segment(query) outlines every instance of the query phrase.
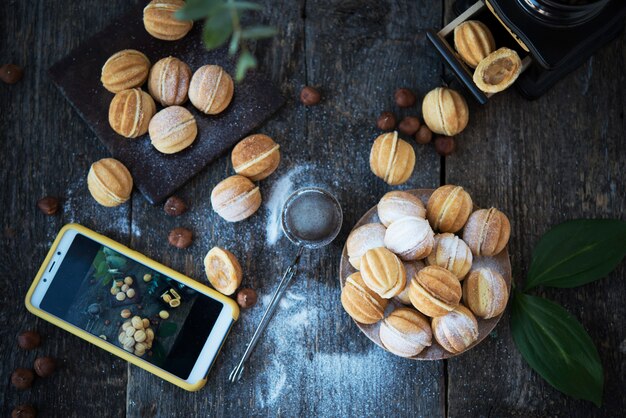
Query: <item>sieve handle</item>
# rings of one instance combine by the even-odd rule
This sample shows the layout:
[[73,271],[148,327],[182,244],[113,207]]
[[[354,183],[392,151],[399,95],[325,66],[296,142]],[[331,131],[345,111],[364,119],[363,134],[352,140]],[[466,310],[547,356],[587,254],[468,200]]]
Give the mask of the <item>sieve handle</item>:
[[299,262],[304,249],[304,247],[300,246],[294,261],[286,270],[270,302],[245,351],[237,366],[233,369],[229,376],[229,381],[234,383],[240,380],[244,368],[244,364],[249,358],[261,335],[269,323],[284,292],[297,272]]

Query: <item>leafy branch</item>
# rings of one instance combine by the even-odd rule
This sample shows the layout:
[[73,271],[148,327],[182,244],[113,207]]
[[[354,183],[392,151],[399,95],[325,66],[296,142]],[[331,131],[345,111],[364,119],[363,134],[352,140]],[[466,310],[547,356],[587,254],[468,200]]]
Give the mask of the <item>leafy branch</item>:
[[573,220],[558,225],[544,235],[534,250],[528,277],[523,291],[514,291],[511,313],[511,329],[514,342],[527,363],[549,383],[564,394],[580,399],[590,400],[601,407],[604,382],[603,369],[597,350],[590,337],[583,327],[572,315],[559,305],[544,298],[523,293],[540,285],[561,288],[570,288],[580,286],[604,277],[612,271],[626,255],[626,222],[615,220]]
[[203,41],[207,49],[211,50],[221,47],[230,39],[228,51],[230,56],[235,56],[239,51],[235,77],[236,81],[242,81],[249,69],[257,68],[257,61],[248,48],[246,41],[268,38],[277,34],[277,30],[273,27],[261,25],[252,26],[244,28],[241,24],[240,12],[249,11],[263,10],[261,6],[253,2],[229,0],[187,0],[185,7],[176,12],[176,18],[180,20],[205,20],[203,31]]

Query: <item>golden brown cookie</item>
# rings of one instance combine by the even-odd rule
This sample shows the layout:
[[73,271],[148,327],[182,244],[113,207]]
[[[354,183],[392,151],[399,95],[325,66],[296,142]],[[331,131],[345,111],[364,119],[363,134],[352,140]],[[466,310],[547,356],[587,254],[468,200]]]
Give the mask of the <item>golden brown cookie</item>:
[[421,218],[425,218],[426,214],[426,209],[420,198],[410,193],[402,191],[392,191],[387,193],[382,197],[377,206],[377,212],[382,224],[387,227],[393,222],[405,216],[409,216]]
[[152,97],[163,106],[181,105],[187,100],[190,81],[192,73],[188,65],[176,58],[170,56],[157,61],[151,69],[149,74],[148,83],[148,90]]
[[188,110],[183,107],[177,106],[171,106],[159,111],[151,120],[149,126],[149,132],[152,145],[159,151],[165,154],[172,154],[181,151],[191,145],[194,141],[197,135],[197,125],[194,117]]
[[427,258],[428,265],[436,265],[445,268],[454,274],[459,280],[463,280],[471,268],[473,260],[471,251],[465,242],[455,235],[451,233],[442,233],[435,236],[435,243],[432,251]]
[[204,259],[205,272],[208,280],[214,288],[224,295],[232,295],[241,284],[243,273],[241,266],[234,254],[227,250],[217,247],[213,247],[207,254]]
[[444,185],[435,190],[428,200],[427,207],[427,216],[432,228],[441,232],[457,232],[464,226],[473,209],[473,205],[471,197],[462,187],[451,185]]
[[223,68],[217,65],[205,65],[196,70],[192,77],[189,90],[189,99],[196,108],[206,114],[214,115],[222,112],[230,103],[232,99],[234,90],[234,84],[232,79],[229,74],[225,72]]
[[366,251],[378,247],[384,247],[384,238],[386,229],[383,225],[376,223],[369,223],[361,226],[353,230],[348,237],[346,244],[347,252],[350,264],[356,269],[360,269],[360,264],[361,258]]
[[397,255],[404,261],[409,261],[422,259],[428,256],[432,250],[434,243],[434,233],[428,222],[424,218],[410,217],[404,217],[390,224],[386,231],[384,240],[386,248],[390,250]]
[[509,220],[505,214],[494,207],[489,209],[479,209],[471,214],[465,226],[463,233],[463,239],[467,244],[475,256],[493,256],[499,254],[506,246],[510,237],[510,224]]
[[447,351],[454,354],[465,351],[469,346],[477,340],[479,334],[477,321],[472,312],[463,305],[459,305],[456,309],[443,316],[433,318],[431,325],[433,334],[437,342]]
[[384,318],[384,312],[388,304],[388,300],[382,298],[365,284],[360,273],[356,272],[346,278],[345,284],[341,293],[341,302],[344,309],[355,321],[365,324],[373,324]]
[[181,39],[190,31],[193,25],[193,21],[183,21],[179,20],[174,16],[175,12],[184,7],[186,3],[182,0],[153,0],[144,8],[143,15],[143,19],[145,30],[154,37],[158,39],[170,41]]
[[231,156],[233,167],[236,173],[249,178],[254,181],[258,181],[266,178],[274,172],[278,166],[280,161],[280,146],[273,141],[269,136],[261,134],[255,134],[247,137],[240,141],[233,149]]
[[372,146],[370,154],[370,167],[372,172],[378,177],[382,179],[389,185],[398,185],[407,181],[413,172],[415,161],[415,153],[411,145],[407,142],[398,138],[398,132],[393,132],[385,133],[376,138]]
[[110,103],[109,112],[109,123],[112,129],[117,133],[128,138],[135,138],[144,134],[148,131],[149,124],[156,111],[156,106],[151,96],[140,89],[136,88],[134,89],[124,90],[116,94]]
[[112,158],[106,158],[93,163],[90,168],[87,179],[88,188],[93,198],[100,204],[107,207],[112,207],[120,205],[129,199],[133,188],[133,180],[131,175],[127,168],[120,162]]
[[495,50],[495,41],[491,32],[486,25],[479,21],[475,20],[468,20],[455,27],[454,32],[454,43],[457,51],[465,63],[474,68],[487,56]]
[[211,201],[213,209],[219,215],[226,220],[230,222],[237,222],[245,219],[251,216],[257,211],[261,204],[262,198],[258,187],[247,178],[239,175],[235,175],[225,179],[216,185],[212,191],[211,196]]
[[431,345],[432,338],[432,334],[429,322],[423,315],[413,309],[406,307],[398,307],[388,317],[383,320],[379,332],[379,336],[384,347],[392,353],[402,357],[412,357],[418,355],[425,348]]
[[470,272],[463,285],[463,301],[471,310],[475,315],[485,319],[493,318],[501,314],[506,307],[509,295],[506,282],[502,276],[496,270],[485,268],[481,268]]
[[362,277],[368,287],[382,297],[388,299],[397,295],[404,289],[406,281],[406,274],[403,264],[397,256],[387,249],[383,247],[368,250],[362,257],[360,264]]
[[452,273],[445,269],[437,266],[428,266],[418,272],[411,282],[409,293],[410,300],[414,307],[424,314],[431,317],[441,316],[453,310],[459,305],[462,295],[462,291],[460,283],[456,277]]
[[477,66],[473,76],[474,83],[483,91],[487,93],[496,93],[504,90],[514,83],[520,74],[522,69],[522,63],[520,58],[516,51],[506,48],[500,48],[483,59]]
[[467,104],[462,95],[453,89],[442,87],[438,87],[431,91],[424,97],[422,107],[422,112],[424,120],[430,130],[441,135],[452,136],[456,135],[463,131],[467,125],[469,120],[469,112]]
[[104,87],[109,91],[113,93],[117,93],[121,91],[141,86],[146,80],[148,76],[150,68],[150,62],[144,54],[136,50],[129,49],[118,52],[112,55],[105,63],[102,68],[101,77],[101,81]]

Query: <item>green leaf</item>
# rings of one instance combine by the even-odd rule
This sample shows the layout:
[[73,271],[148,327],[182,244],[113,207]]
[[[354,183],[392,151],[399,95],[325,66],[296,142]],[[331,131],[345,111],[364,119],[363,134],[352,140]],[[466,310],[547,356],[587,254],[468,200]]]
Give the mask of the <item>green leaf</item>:
[[563,288],[576,287],[604,277],[616,267],[626,254],[626,222],[618,220],[591,219],[568,221],[556,226],[544,235],[534,250],[529,273],[526,282],[525,291],[541,285]]
[[159,327],[157,333],[157,337],[164,338],[174,335],[177,329],[177,325],[175,323],[171,322],[163,322]]
[[210,50],[217,48],[224,44],[228,39],[232,33],[233,29],[232,22],[230,16],[230,11],[224,10],[208,18],[205,23],[203,30],[203,40],[206,48]]
[[240,55],[237,63],[236,74],[236,79],[238,82],[243,80],[248,70],[251,69],[256,68],[257,64],[256,58],[248,51],[244,50]]
[[249,39],[257,39],[268,38],[273,36],[277,34],[277,29],[273,27],[265,26],[251,26],[253,27],[246,28],[242,30],[241,35],[242,39],[246,40]]
[[565,394],[575,398],[588,400],[600,407],[602,401],[603,385],[603,370],[598,353],[590,337],[579,322],[560,306],[543,298],[520,293],[516,293],[513,299],[511,314],[511,330],[515,344],[527,363],[551,385]]
[[218,11],[223,8],[225,4],[223,0],[187,0],[185,6],[177,11],[174,16],[179,20],[198,20],[214,14]]
[[234,31],[230,42],[229,49],[229,55],[235,55],[236,53],[239,48],[239,44],[241,33],[240,31]]

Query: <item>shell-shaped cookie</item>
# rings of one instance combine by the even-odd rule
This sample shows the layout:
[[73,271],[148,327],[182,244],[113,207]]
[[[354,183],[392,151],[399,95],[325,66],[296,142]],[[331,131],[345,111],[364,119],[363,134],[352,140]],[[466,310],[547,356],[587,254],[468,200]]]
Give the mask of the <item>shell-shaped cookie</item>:
[[465,129],[469,120],[469,112],[467,104],[462,95],[453,89],[442,87],[438,87],[428,93],[423,99],[422,110],[424,120],[430,130],[441,135],[452,136],[456,135]]
[[388,317],[383,320],[379,332],[380,339],[385,348],[394,354],[403,357],[412,357],[417,355],[425,348],[431,345],[432,339],[432,334],[429,322],[422,314],[410,308],[404,307],[398,307]]
[[408,261],[422,259],[428,256],[432,250],[434,243],[434,233],[428,222],[424,218],[408,217],[404,217],[394,222],[387,228],[384,241],[387,248],[396,254],[403,260]]
[[89,191],[95,200],[100,204],[107,207],[112,207],[120,205],[129,199],[133,188],[133,180],[131,175],[127,168],[119,161],[112,158],[104,158],[92,164],[89,171],[87,181]]
[[231,156],[233,167],[236,173],[249,178],[254,181],[258,181],[266,178],[275,171],[279,164],[280,160],[280,146],[274,142],[272,138],[263,134],[255,134],[247,137],[240,141],[233,149]]
[[394,299],[403,304],[412,306],[409,294],[411,281],[417,274],[421,269],[425,268],[425,263],[420,260],[416,260],[418,261],[403,262],[406,274],[406,283],[404,288]]
[[377,206],[377,212],[382,224],[387,227],[393,222],[407,216],[410,216],[420,218],[425,218],[426,214],[426,209],[420,198],[410,193],[402,191],[392,191],[387,193],[382,197]]
[[409,291],[409,295],[411,302],[415,308],[427,316],[434,317],[441,316],[452,311],[459,305],[462,294],[461,284],[454,274],[443,268],[438,266],[428,266],[418,272],[411,282]]
[[520,74],[522,69],[522,63],[520,58],[516,51],[506,48],[500,48],[490,54],[479,63],[475,70],[473,77],[474,83],[483,91],[487,93],[496,93],[504,90],[514,83]]
[[380,247],[384,247],[384,238],[386,229],[383,225],[376,223],[369,223],[361,226],[353,230],[348,237],[346,244],[350,264],[356,269],[360,269],[360,263],[362,255],[368,250]]
[[427,207],[427,216],[432,228],[441,232],[457,232],[464,226],[473,209],[473,204],[470,195],[461,186],[448,185],[444,185],[435,190],[428,200]]
[[243,271],[237,257],[231,252],[225,249],[218,247],[214,247],[209,250],[204,259],[205,272],[208,280],[215,289],[226,295],[232,295],[240,285],[243,277]]
[[148,83],[148,90],[152,97],[163,106],[181,105],[187,100],[190,81],[192,73],[188,65],[176,58],[170,56],[157,61],[151,69],[149,74]]
[[181,39],[190,31],[193,25],[193,21],[184,21],[176,19],[175,12],[184,7],[186,3],[182,0],[153,0],[144,8],[143,15],[143,21],[145,29],[149,34],[158,39],[170,41]]
[[487,56],[495,50],[495,41],[493,35],[486,25],[479,21],[475,20],[468,20],[455,27],[454,32],[454,43],[458,53],[465,63],[474,68]]
[[467,244],[475,256],[493,256],[499,254],[506,246],[510,237],[510,224],[509,220],[505,214],[494,207],[489,209],[479,209],[471,214],[465,226],[463,233],[463,239]]
[[404,288],[406,283],[406,274],[403,264],[397,256],[387,249],[383,247],[368,250],[362,257],[360,265],[363,279],[367,286],[382,297],[388,299],[393,297],[400,293]]
[[493,318],[501,314],[506,307],[509,295],[506,282],[502,276],[496,270],[485,268],[481,268],[470,272],[463,285],[463,301],[471,310],[475,315],[485,319]]
[[232,99],[234,90],[234,84],[230,75],[221,67],[217,65],[205,65],[196,70],[192,77],[189,90],[189,99],[196,108],[206,114],[214,115],[222,112],[230,103]]
[[455,235],[451,233],[435,234],[435,243],[432,251],[426,260],[429,265],[436,265],[445,268],[454,274],[460,281],[464,278],[471,268],[473,260],[471,251],[465,242]]
[[478,339],[478,326],[477,321],[472,312],[463,305],[459,305],[454,311],[450,312],[443,316],[433,318],[431,323],[432,331],[436,341],[447,351],[454,354],[462,352]]
[[373,173],[390,185],[398,185],[407,181],[413,172],[415,161],[415,153],[411,145],[407,142],[398,138],[398,132],[393,132],[385,133],[376,138],[372,146],[370,154],[370,167]]
[[197,135],[197,125],[194,117],[188,110],[183,107],[177,106],[171,106],[159,111],[151,120],[149,126],[149,132],[152,145],[159,151],[165,154],[172,154],[181,151],[191,145],[194,141]]
[[118,52],[112,55],[105,63],[102,68],[101,77],[101,81],[104,87],[109,91],[113,93],[117,93],[121,91],[141,86],[145,82],[148,77],[150,66],[150,61],[145,55],[137,50],[127,49]]
[[341,302],[344,309],[355,321],[365,324],[373,324],[383,319],[385,310],[388,304],[388,300],[382,298],[375,292],[368,288],[359,272],[356,272],[346,278],[346,282],[341,294]]
[[136,88],[122,91],[116,94],[112,100],[109,107],[109,123],[112,129],[118,134],[128,138],[135,138],[144,134],[148,131],[149,124],[156,111],[156,106],[151,96],[140,89]]
[[261,204],[262,198],[258,187],[247,178],[239,175],[235,175],[225,179],[216,185],[212,191],[211,196],[211,201],[213,209],[219,215],[226,220],[230,222],[237,222],[245,219],[251,216],[257,211]]

